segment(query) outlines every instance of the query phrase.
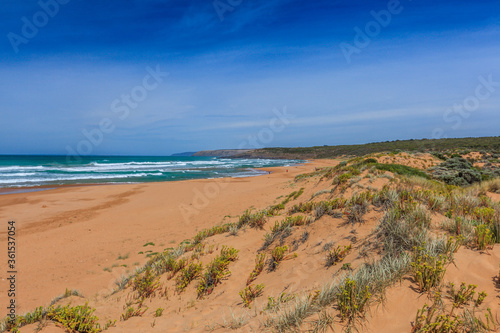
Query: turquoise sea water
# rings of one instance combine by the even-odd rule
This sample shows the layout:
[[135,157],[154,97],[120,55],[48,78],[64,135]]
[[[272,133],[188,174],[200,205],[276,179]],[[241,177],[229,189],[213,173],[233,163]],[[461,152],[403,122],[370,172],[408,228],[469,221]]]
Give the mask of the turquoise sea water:
[[208,178],[256,176],[265,173],[255,168],[279,166],[287,166],[299,163],[302,161],[290,160],[242,159],[227,159],[207,157],[154,157],[94,156],[82,157],[77,161],[69,159],[65,156],[16,156],[0,155],[0,188],[32,187],[46,185],[121,183],[153,182]]

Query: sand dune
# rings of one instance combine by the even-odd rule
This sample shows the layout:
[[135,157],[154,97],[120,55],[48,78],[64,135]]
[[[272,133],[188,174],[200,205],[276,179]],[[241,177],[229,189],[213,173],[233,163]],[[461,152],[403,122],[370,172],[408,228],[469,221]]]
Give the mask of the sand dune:
[[[108,330],[119,332],[181,332],[228,331],[257,332],[278,330],[277,318],[305,300],[313,304],[325,288],[349,273],[377,263],[384,255],[383,242],[377,229],[386,209],[371,199],[365,202],[365,210],[357,219],[356,212],[347,206],[329,211],[320,217],[313,209],[292,216],[317,216],[309,222],[292,228],[265,249],[264,237],[271,227],[292,215],[289,210],[295,205],[336,199],[347,202],[365,193],[378,193],[386,186],[393,188],[401,184],[396,175],[366,169],[346,182],[325,175],[321,168],[335,166],[340,160],[317,160],[301,166],[269,169],[270,175],[248,178],[186,181],[127,185],[68,187],[40,192],[0,195],[0,220],[15,220],[17,224],[18,268],[18,315],[40,306],[47,306],[53,298],[64,293],[66,289],[79,291],[79,295],[62,298],[54,304],[76,306],[88,303],[95,311],[102,326],[110,320],[118,322]],[[200,231],[222,223],[236,223],[246,209],[261,210],[281,202],[289,198],[279,213],[267,217],[263,229],[247,227],[228,233],[217,234],[202,240],[200,249],[192,248],[181,257],[207,266],[226,246],[238,250],[237,260],[229,264],[230,274],[208,295],[198,298],[197,287],[199,276],[182,291],[176,290],[176,279],[164,273],[158,278],[161,288],[142,302],[143,315],[120,320],[129,306],[137,308],[136,294],[130,286],[118,291],[115,282],[142,266],[157,253],[177,247]],[[433,302],[431,293],[421,293],[410,274],[406,273],[401,280],[391,282],[383,298],[373,294],[365,316],[357,317],[356,328],[361,332],[410,332],[418,309]],[[476,284],[478,292],[484,291],[489,295],[478,310],[478,315],[483,316],[488,307],[496,316],[499,309],[498,267],[500,262],[500,251],[498,245],[486,251],[462,246],[448,265],[442,282],[443,294],[448,282]],[[252,285],[263,284],[265,288],[248,309],[238,294],[244,289],[258,253],[265,253],[268,259],[277,245],[287,245],[290,251],[274,272],[264,269]],[[329,303],[303,316],[299,326],[293,326],[301,331],[341,331],[348,323],[339,319],[337,306]],[[429,212],[430,230],[436,237],[443,234],[442,224],[446,219],[441,210]],[[352,247],[339,263],[330,266],[324,261],[330,249]],[[20,332],[29,332],[41,328],[41,332],[64,332],[62,328],[49,321],[40,327],[38,323],[25,326]],[[287,302],[270,309],[269,296],[278,299],[280,295],[291,297]],[[2,245],[6,240],[6,231],[1,231],[0,238]],[[0,303],[5,304],[9,301],[3,292]],[[313,173],[296,181],[296,175]],[[421,162],[417,159],[407,164],[418,166]],[[154,316],[158,309],[164,309],[161,316]],[[3,278],[1,288],[6,289],[7,281]],[[424,184],[416,185],[412,187],[417,190]],[[448,306],[450,301],[445,297],[444,304]]]

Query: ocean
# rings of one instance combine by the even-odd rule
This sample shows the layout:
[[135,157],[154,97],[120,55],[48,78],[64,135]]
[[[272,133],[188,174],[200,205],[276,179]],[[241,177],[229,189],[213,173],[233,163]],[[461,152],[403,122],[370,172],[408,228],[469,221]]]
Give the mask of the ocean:
[[0,155],[0,188],[16,188],[76,184],[133,183],[170,181],[207,178],[236,177],[245,177],[261,175],[266,172],[255,169],[265,167],[288,166],[303,162],[295,160],[241,159],[234,159],[207,157],[170,157],[94,156],[82,157],[76,162],[63,156],[18,156]]

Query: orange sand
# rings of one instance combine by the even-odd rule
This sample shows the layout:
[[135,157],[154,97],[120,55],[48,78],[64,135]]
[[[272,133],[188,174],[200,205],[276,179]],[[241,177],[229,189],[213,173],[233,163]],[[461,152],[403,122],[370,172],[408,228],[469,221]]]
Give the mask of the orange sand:
[[[337,165],[336,160],[317,160],[302,166],[268,169],[272,174],[251,178],[202,180],[126,185],[66,187],[48,191],[0,196],[0,221],[4,221],[5,228],[0,231],[0,248],[6,248],[6,221],[15,220],[17,224],[18,315],[42,305],[47,306],[53,298],[64,293],[66,288],[80,291],[84,298],[72,296],[57,303],[80,305],[86,303],[95,308],[101,324],[118,318],[117,327],[110,327],[109,332],[179,332],[234,331],[229,328],[232,316],[244,318],[249,323],[235,331],[250,332],[264,331],[261,312],[269,296],[278,297],[282,292],[310,295],[343,273],[341,265],[325,267],[325,244],[333,242],[335,246],[352,244],[353,250],[345,259],[354,269],[380,258],[380,242],[373,233],[384,212],[373,207],[365,214],[363,223],[354,225],[339,217],[325,216],[308,226],[299,227],[284,241],[298,256],[282,262],[275,272],[263,272],[254,283],[265,285],[263,295],[256,300],[251,309],[244,308],[238,295],[254,266],[255,255],[263,243],[263,236],[276,221],[281,221],[287,214],[269,218],[263,230],[248,228],[240,230],[236,236],[228,234],[218,235],[205,239],[206,249],[213,245],[216,251],[199,258],[204,265],[213,259],[223,245],[232,246],[239,250],[238,260],[229,266],[232,275],[203,300],[197,299],[196,284],[192,283],[180,294],[175,292],[174,281],[162,276],[160,282],[168,287],[168,298],[160,296],[145,300],[146,313],[141,317],[133,317],[126,321],[119,320],[131,292],[130,288],[112,295],[116,280],[145,263],[147,251],[160,252],[194,236],[200,230],[225,222],[234,222],[247,208],[262,209],[282,201],[284,196],[303,187],[305,192],[286,207],[303,201],[332,199],[333,181],[311,177],[294,182],[295,175],[313,171],[317,168]],[[388,289],[385,303],[371,305],[365,322],[359,332],[409,332],[417,310],[429,301],[426,296],[416,292],[412,280],[406,277],[402,282]],[[496,246],[488,254],[463,248],[457,253],[455,262],[448,267],[444,282],[465,282],[477,284],[480,291],[485,290],[488,294],[486,306],[498,313],[499,285],[495,279],[500,261],[500,247]],[[343,195],[347,197],[371,187],[378,189],[389,183],[389,177],[369,178],[364,172]],[[63,333],[62,329],[49,322],[40,333]],[[6,315],[7,294],[3,291],[0,295],[1,317]],[[39,325],[35,324],[21,328],[21,333],[33,332]],[[312,315],[301,328],[304,332],[318,315]],[[160,307],[165,309],[163,316],[155,318],[153,313]],[[2,277],[0,289],[7,290],[7,281]],[[342,331],[342,323],[335,321],[336,332]],[[417,167],[422,162],[403,159]]]

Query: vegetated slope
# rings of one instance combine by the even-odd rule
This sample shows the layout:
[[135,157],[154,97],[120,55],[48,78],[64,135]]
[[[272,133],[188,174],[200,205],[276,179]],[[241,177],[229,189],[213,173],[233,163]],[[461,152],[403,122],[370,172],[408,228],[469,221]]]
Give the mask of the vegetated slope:
[[[371,155],[344,161],[332,161],[332,166],[298,176],[284,187],[282,196],[266,207],[257,207],[200,232],[177,246],[152,256],[145,266],[117,282],[115,292],[104,296],[80,295],[72,290],[55,299],[51,308],[41,308],[29,315],[17,318],[16,328],[8,324],[5,328],[30,332],[36,328],[41,332],[58,331],[98,332],[102,329],[119,332],[243,331],[250,332],[273,331],[334,331],[387,332],[436,332],[432,327],[445,327],[440,332],[493,332],[498,328],[500,247],[496,244],[500,239],[500,179],[477,180],[466,187],[445,184],[465,175],[453,173],[443,181],[434,179],[454,168],[475,168],[463,163],[455,163],[455,156],[435,174],[429,168],[440,165],[436,156],[400,153]],[[475,169],[480,175],[495,174],[496,168],[489,170]],[[473,154],[478,158],[495,158],[490,155]]]
[[235,155],[247,153],[251,151],[252,150],[246,149],[219,149],[221,150],[216,150],[200,151],[192,154],[192,156],[203,157],[231,157]]
[[500,152],[500,137],[482,137],[480,138],[464,138],[442,139],[402,140],[372,143],[356,145],[322,146],[310,147],[284,148],[269,148],[257,149],[232,156],[235,158],[268,158],[291,159],[305,159],[336,158],[342,156],[362,156],[373,153],[406,151],[415,152],[431,152],[456,151],[464,155],[468,153],[463,150],[488,152],[493,151]]

